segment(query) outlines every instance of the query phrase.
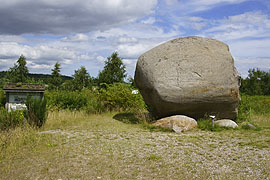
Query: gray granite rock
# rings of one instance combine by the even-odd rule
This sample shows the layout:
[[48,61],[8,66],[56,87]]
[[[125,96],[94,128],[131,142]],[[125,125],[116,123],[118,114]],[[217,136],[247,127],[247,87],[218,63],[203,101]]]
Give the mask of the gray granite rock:
[[195,118],[200,118],[208,114],[218,115],[218,117],[223,118],[235,119],[237,116],[240,97],[239,93],[240,77],[234,65],[234,61],[229,51],[229,47],[222,42],[213,39],[198,37],[187,37],[183,38],[178,38],[165,43],[158,46],[140,56],[136,66],[135,77],[135,81],[147,105],[148,105],[154,116],[163,117],[179,114],[183,114]]
[[223,120],[218,120],[214,122],[215,125],[221,127],[238,128],[236,127],[238,127],[237,123],[234,122],[234,121],[227,119],[221,119]]

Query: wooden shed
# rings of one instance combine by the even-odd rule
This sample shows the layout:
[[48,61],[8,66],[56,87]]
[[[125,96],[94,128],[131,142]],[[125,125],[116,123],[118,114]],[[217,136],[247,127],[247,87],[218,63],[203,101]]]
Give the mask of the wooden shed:
[[8,83],[10,84],[6,84],[3,89],[6,93],[6,107],[9,111],[13,110],[26,109],[25,100],[26,100],[28,96],[35,98],[43,98],[45,89],[45,85],[43,84],[38,84],[20,83]]

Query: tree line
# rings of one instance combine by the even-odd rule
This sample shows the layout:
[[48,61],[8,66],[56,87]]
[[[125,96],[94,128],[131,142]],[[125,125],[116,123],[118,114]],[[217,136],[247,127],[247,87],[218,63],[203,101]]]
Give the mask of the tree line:
[[[105,65],[102,71],[101,70],[96,78],[91,76],[83,65],[78,70],[75,70],[73,76],[71,77],[61,75],[61,63],[56,62],[53,69],[51,69],[51,76],[39,74],[40,78],[36,78],[35,74],[30,74],[28,69],[26,65],[27,64],[25,56],[21,55],[14,65],[6,72],[1,72],[0,75],[1,81],[0,86],[6,83],[15,83],[19,82],[26,83],[43,83],[48,84],[48,89],[53,90],[68,90],[72,91],[81,90],[85,88],[100,87],[106,87],[106,84],[112,84],[118,82],[123,83],[127,75],[126,71],[125,66],[122,61],[117,52],[115,52],[105,61]],[[249,69],[247,78],[241,78],[241,83],[240,92],[244,94],[251,95],[270,95],[270,71],[266,72],[259,69]],[[134,86],[134,80],[129,76],[129,83]]]
[[248,72],[248,76],[244,79],[241,80],[241,84],[240,91],[241,92],[248,95],[270,95],[270,71],[268,72],[263,71],[257,68],[258,69],[250,69]]
[[[67,76],[61,76],[61,63],[56,62],[53,69],[51,69],[51,75],[46,77],[38,78],[33,78],[33,74],[30,74],[27,66],[26,57],[22,55],[19,58],[16,62],[13,67],[9,68],[9,70],[5,73],[1,72],[1,76],[5,75],[1,79],[1,85],[8,83],[15,83],[19,82],[24,83],[43,83],[48,84],[48,89],[53,90],[69,90],[73,91],[77,90],[81,90],[85,88],[91,88],[95,86],[102,87],[106,84],[112,84],[118,82],[123,83],[127,75],[126,71],[125,66],[122,61],[117,52],[115,52],[105,61],[105,65],[102,71],[101,70],[96,78],[91,76],[86,69],[85,66],[81,66],[78,70],[75,70],[71,78],[67,78]],[[132,81],[132,78],[129,79]]]

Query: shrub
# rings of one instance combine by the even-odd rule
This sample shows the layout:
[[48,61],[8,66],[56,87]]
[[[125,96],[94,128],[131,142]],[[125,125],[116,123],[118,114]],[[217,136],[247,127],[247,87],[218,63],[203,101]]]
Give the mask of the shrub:
[[99,97],[95,96],[97,95],[93,93],[89,95],[88,98],[87,104],[84,108],[85,112],[89,114],[99,114],[106,111],[105,106],[104,108],[104,103],[97,98]]
[[145,109],[145,104],[141,95],[139,94],[132,94],[132,92],[133,88],[129,84],[123,83],[115,83],[110,85],[104,84],[106,88],[100,90],[99,99],[103,102],[105,107],[109,110],[116,110],[125,111],[141,109]]
[[3,90],[0,90],[0,106],[3,107],[5,106],[6,100],[6,96]]
[[39,127],[39,128],[43,126],[47,118],[47,110],[46,108],[47,102],[46,98],[41,99],[37,98],[33,98],[27,97],[26,104],[27,108],[27,112],[26,112],[28,123],[33,126]]
[[14,111],[8,112],[5,108],[1,107],[0,108],[0,129],[2,130],[6,130],[17,127],[17,126],[22,125],[23,119],[24,118],[23,111],[21,110]]
[[91,90],[86,88],[81,91],[48,91],[45,95],[48,99],[48,105],[49,109],[54,110],[64,109],[73,110],[85,110],[88,114],[97,113],[101,113],[107,111],[132,111],[136,110],[141,109],[145,110],[145,104],[141,95],[139,94],[132,94],[132,90],[135,90],[129,84],[123,83],[115,83],[111,85],[103,84],[105,88],[98,90]]
[[48,99],[48,107],[51,109],[56,109],[54,108],[61,109],[79,110],[81,109],[87,105],[87,96],[85,93],[77,91],[72,91],[74,92],[68,91],[51,91],[45,94],[45,95]]

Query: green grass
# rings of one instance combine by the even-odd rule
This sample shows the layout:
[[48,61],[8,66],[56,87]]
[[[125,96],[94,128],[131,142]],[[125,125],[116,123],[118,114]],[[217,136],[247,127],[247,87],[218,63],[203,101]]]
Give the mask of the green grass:
[[[0,132],[0,179],[119,179],[245,179],[267,179],[270,175],[270,116],[269,97],[258,97],[242,96],[242,103],[240,109],[240,117],[237,121],[239,128],[235,129],[212,127],[211,120],[198,120],[198,128],[193,131],[177,134],[169,130],[158,128],[151,125],[152,119],[143,111],[132,113],[109,112],[98,115],[93,115],[80,111],[68,111],[50,112],[44,126],[39,129],[34,129],[27,125],[23,130],[21,126],[14,129]],[[247,123],[255,125],[256,129],[244,128]]]

